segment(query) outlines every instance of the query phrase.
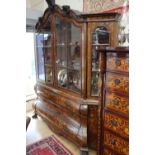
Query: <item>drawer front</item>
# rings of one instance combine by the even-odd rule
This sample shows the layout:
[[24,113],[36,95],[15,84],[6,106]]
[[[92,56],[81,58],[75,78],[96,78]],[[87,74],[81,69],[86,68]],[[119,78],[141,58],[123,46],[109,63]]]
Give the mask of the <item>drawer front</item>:
[[119,134],[127,138],[128,138],[129,134],[129,122],[125,119],[116,115],[112,114],[109,112],[105,112],[105,115],[103,119],[104,121],[104,127],[110,129]]
[[124,75],[111,73],[107,73],[106,76],[106,87],[111,89],[114,90],[128,93],[129,91],[129,80],[128,75]]
[[39,85],[37,92],[38,95],[41,95],[51,100],[52,100],[52,101],[57,103],[58,102],[58,98],[57,94],[52,91],[47,89],[40,86]]
[[105,106],[110,109],[123,113],[127,115],[128,115],[129,109],[129,101],[128,97],[125,97],[118,95],[117,94],[112,92],[113,93],[110,93],[106,92],[106,97]]
[[107,63],[106,61],[107,68],[108,70],[123,71],[128,72],[129,70],[129,60],[128,55],[125,57],[120,57],[116,56],[116,53],[111,54],[107,55]]
[[101,154],[106,155],[120,155],[118,154],[113,152],[108,149],[104,148],[103,153]]
[[114,135],[107,131],[105,131],[104,134],[104,142],[105,146],[107,146],[111,148],[113,150],[124,155],[129,155],[129,145],[128,141],[126,141],[123,139]]

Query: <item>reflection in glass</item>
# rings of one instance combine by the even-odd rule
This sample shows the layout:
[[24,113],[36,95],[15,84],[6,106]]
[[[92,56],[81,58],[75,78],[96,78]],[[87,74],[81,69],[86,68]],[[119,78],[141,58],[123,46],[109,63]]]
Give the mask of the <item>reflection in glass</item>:
[[57,71],[58,70],[57,76],[59,77],[57,77],[58,81],[58,86],[61,87],[67,87],[67,70],[65,69],[59,69],[58,67]]
[[109,33],[105,27],[97,27],[95,31],[94,32],[93,34],[92,32],[92,58],[91,63],[92,61],[91,67],[92,65],[91,74],[91,95],[94,96],[98,96],[99,94],[98,82],[99,76],[99,56],[97,52],[96,51],[96,46],[93,45],[98,45],[100,44],[105,45],[109,45]]
[[95,32],[92,34],[93,44],[109,44],[109,33],[105,27],[100,27],[96,28]]
[[48,82],[52,82],[52,63],[51,44],[52,46],[51,41],[51,36],[52,36],[50,32],[46,31],[42,31],[42,33],[36,33],[35,37],[36,39],[36,48],[38,60],[37,64],[38,66],[38,78],[41,80]]
[[51,53],[52,49],[51,50],[52,46],[51,48],[52,42],[51,44],[52,39],[51,41],[52,35],[50,33],[46,32],[45,34],[44,32],[44,53],[45,59],[44,57],[45,61],[45,69],[46,75],[45,79],[46,77],[46,82],[48,83],[52,82],[52,51]]
[[36,41],[37,49],[36,47],[37,53],[38,60],[37,58],[38,62],[38,78],[41,80],[45,80],[44,67],[44,56],[43,52],[44,54],[43,49],[43,45],[44,35],[42,34],[36,34]]
[[57,73],[56,77],[59,88],[60,87],[66,88],[76,92],[81,92],[81,29],[76,26],[75,25],[68,22],[62,20],[57,16],[55,17],[56,29],[56,73]]

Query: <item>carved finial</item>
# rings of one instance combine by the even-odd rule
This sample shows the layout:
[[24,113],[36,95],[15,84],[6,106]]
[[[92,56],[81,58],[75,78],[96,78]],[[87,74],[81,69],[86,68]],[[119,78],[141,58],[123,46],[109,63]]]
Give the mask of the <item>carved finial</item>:
[[48,5],[48,7],[51,7],[55,5],[55,0],[46,0],[46,1]]

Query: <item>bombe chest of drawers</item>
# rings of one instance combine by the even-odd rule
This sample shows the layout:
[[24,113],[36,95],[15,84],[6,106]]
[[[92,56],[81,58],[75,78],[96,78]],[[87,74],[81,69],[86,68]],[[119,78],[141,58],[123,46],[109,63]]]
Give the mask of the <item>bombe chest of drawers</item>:
[[108,48],[102,47],[97,47],[97,51],[99,52],[100,58],[100,76],[99,80],[100,88],[99,115],[98,138],[98,151],[100,155],[128,155],[129,153],[129,97],[129,51],[127,47]]

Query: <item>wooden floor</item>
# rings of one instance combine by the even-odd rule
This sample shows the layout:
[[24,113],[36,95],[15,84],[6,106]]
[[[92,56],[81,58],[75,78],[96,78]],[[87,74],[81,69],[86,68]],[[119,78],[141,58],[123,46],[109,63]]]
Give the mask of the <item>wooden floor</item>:
[[[42,139],[47,137],[51,135],[55,135],[63,144],[64,145],[73,153],[75,154],[73,155],[80,155],[80,151],[78,147],[77,147],[72,143],[63,137],[56,134],[52,132],[42,119],[39,116],[37,119],[33,119],[32,117],[33,113],[32,111],[30,112],[28,112],[27,115],[31,117],[31,121],[27,129],[26,136],[26,143],[27,145]],[[96,151],[90,150],[89,151],[89,155],[95,155],[97,154]]]

